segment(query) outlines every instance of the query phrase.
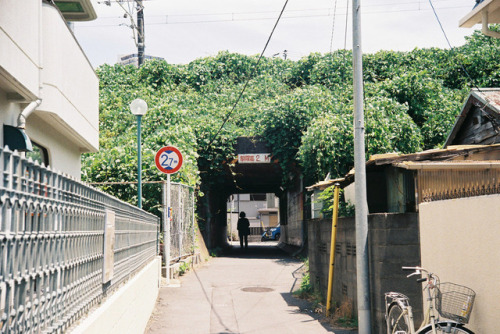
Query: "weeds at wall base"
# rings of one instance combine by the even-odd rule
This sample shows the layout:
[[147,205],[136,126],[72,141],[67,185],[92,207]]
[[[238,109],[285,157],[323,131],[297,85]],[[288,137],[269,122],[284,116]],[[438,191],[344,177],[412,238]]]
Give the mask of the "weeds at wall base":
[[179,276],[181,276],[185,274],[190,268],[191,266],[191,262],[183,262],[179,267]]
[[340,305],[334,309],[333,315],[329,318],[330,323],[335,326],[339,326],[345,328],[358,328],[358,323],[357,318],[354,314],[353,302],[345,296]]
[[311,306],[315,313],[325,316],[325,320],[329,322],[334,327],[339,327],[347,329],[353,329],[358,327],[357,318],[354,313],[353,302],[345,296],[342,302],[335,309],[335,311],[326,319],[326,306],[323,297],[319,291],[314,289],[310,281],[309,269],[307,258],[304,262],[304,264],[307,270],[302,279],[299,289],[293,293],[295,297],[306,300],[311,303]]

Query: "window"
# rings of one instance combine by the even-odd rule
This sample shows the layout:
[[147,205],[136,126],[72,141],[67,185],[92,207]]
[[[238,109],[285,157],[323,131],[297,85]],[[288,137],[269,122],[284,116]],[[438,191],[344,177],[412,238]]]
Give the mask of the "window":
[[37,143],[36,143],[32,141],[32,143],[33,151],[29,152],[26,153],[26,158],[30,158],[34,161],[38,161],[40,163],[46,165],[44,166],[49,166],[49,158],[47,149]]
[[266,199],[266,195],[265,193],[263,194],[250,194],[250,200],[255,201],[265,201]]

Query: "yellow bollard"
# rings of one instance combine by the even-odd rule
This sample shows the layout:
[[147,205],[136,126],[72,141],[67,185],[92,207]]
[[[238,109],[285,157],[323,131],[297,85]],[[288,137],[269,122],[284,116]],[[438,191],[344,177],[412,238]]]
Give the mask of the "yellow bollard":
[[333,209],[332,224],[331,239],[330,256],[330,260],[328,282],[327,302],[326,311],[327,318],[330,314],[332,294],[334,269],[335,255],[336,230],[338,217],[339,199],[339,194],[340,186],[337,182],[334,186],[334,198]]

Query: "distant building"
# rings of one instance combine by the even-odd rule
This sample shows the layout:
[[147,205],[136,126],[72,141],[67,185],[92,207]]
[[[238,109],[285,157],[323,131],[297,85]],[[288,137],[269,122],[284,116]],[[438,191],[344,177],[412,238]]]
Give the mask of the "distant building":
[[245,212],[248,219],[249,219],[251,228],[257,228],[260,235],[261,228],[273,227],[279,225],[279,200],[275,194],[269,193],[254,193],[252,194],[234,194],[229,197],[227,204],[227,217],[228,229],[231,230],[233,235],[237,235],[237,222],[241,211]]
[[[138,65],[138,55],[139,54],[136,53],[132,54],[120,56],[119,55],[118,62],[116,63],[123,65],[133,65],[137,67]],[[164,58],[160,57],[152,56],[148,55],[144,55],[144,60],[155,60],[153,59],[160,60],[164,60]]]
[[95,19],[96,15],[90,0],[53,1],[32,0],[2,2],[0,13],[0,117],[0,147],[8,146],[12,150],[16,149],[31,158],[79,179],[81,171],[81,154],[87,152],[96,152],[99,147],[99,112],[98,77],[67,24],[73,21],[87,21]]

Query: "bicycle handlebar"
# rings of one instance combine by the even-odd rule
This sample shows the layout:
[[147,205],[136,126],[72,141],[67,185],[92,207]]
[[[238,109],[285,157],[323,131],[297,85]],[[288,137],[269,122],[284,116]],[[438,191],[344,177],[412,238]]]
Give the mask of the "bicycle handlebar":
[[407,271],[412,271],[414,272],[408,275],[407,274],[407,278],[417,275],[422,275],[422,273],[425,273],[427,277],[422,277],[415,280],[419,283],[421,283],[427,281],[431,282],[432,281],[436,280],[437,278],[436,276],[425,269],[421,267],[417,266],[413,267],[408,267],[404,266],[403,268],[402,266],[402,270]]
[[421,275],[422,271],[427,272],[426,270],[420,267],[416,266],[417,267],[402,267],[402,270],[407,271],[415,271],[407,276],[407,278],[417,275]]
[[413,272],[413,270],[417,271],[418,270],[423,271],[427,271],[423,268],[418,266],[412,267],[407,266],[403,266],[402,269],[402,270],[407,271],[412,270]]

